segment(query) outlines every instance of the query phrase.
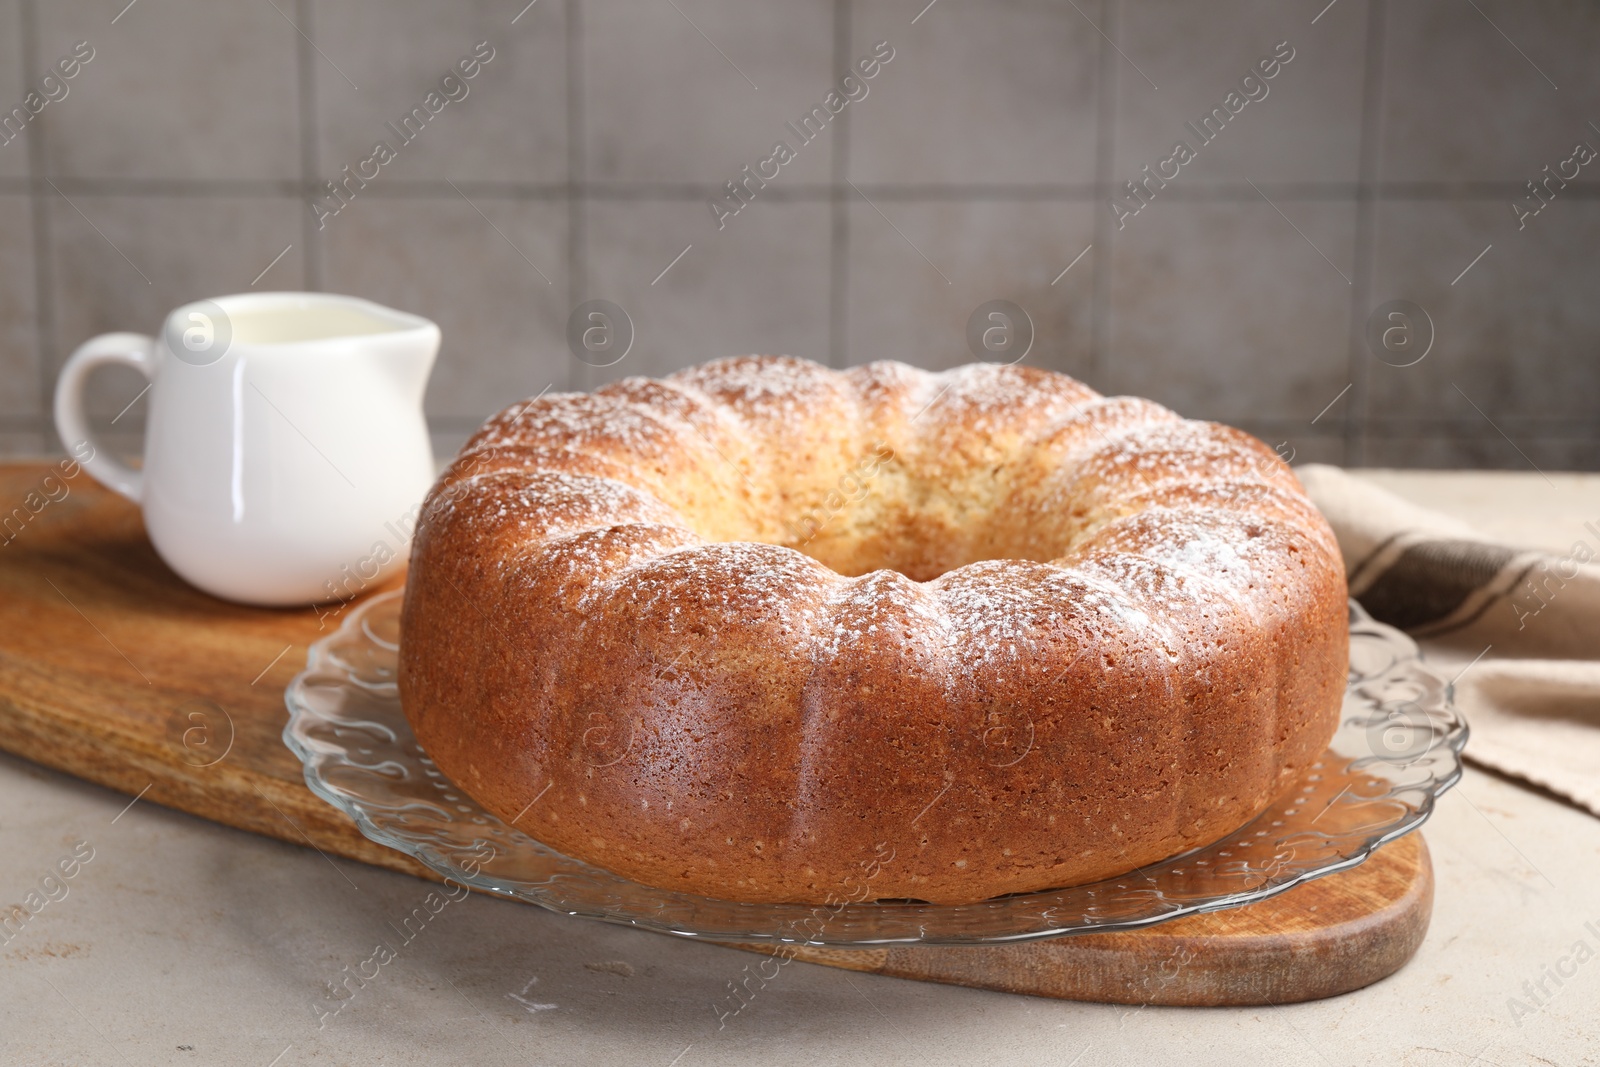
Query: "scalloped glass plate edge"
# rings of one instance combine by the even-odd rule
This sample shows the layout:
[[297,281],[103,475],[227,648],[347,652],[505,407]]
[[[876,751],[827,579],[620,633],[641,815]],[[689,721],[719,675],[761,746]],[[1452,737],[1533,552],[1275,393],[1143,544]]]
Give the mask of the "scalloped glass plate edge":
[[1414,641],[1350,603],[1351,666],[1340,728],[1324,758],[1258,817],[1218,842],[1102,882],[963,905],[876,902],[830,905],[742,904],[647,887],[556,852],[487,813],[443,776],[417,745],[400,709],[394,678],[400,591],[376,595],[353,608],[338,630],[310,646],[306,668],[287,687],[284,741],[301,761],[311,791],[350,817],[366,838],[411,856],[443,877],[565,914],[705,940],[863,947],[903,944],[1007,944],[1079,933],[1137,929],[1187,915],[1241,906],[1277,895],[1305,882],[1358,866],[1381,846],[1416,829],[1430,816],[1438,798],[1459,780],[1468,726],[1452,705],[1452,687],[1424,665]]

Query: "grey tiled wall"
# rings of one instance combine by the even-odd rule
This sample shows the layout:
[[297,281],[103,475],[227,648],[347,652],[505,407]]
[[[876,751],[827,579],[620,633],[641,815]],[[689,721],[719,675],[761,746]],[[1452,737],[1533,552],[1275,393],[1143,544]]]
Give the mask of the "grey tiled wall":
[[[0,0],[0,108],[17,107],[55,61],[88,40],[95,56],[0,154],[0,454],[57,448],[47,415],[53,375],[77,343],[108,329],[155,330],[164,311],[191,299],[252,288],[312,288],[355,293],[435,318],[446,340],[426,401],[441,453],[451,450],[487,414],[542,387],[589,388],[623,373],[657,374],[724,354],[778,350],[842,366],[887,357],[938,368],[970,360],[964,325],[979,303],[1004,298],[1027,310],[1037,335],[1027,361],[1250,429],[1297,458],[1386,465],[1593,468],[1600,464],[1600,161],[1587,167],[1521,230],[1509,205],[1581,140],[1600,148],[1600,7],[1577,0],[1206,0],[786,0],[471,0]],[[307,201],[379,139],[481,40],[495,51],[463,101],[448,105],[350,204],[320,227]],[[880,40],[895,53],[857,99],[719,231],[706,201],[782,138]],[[626,360],[601,370],[574,359],[564,338],[569,311],[591,297],[626,307],[638,334]],[[1373,309],[1400,297],[1425,307],[1436,335],[1426,359],[1405,368],[1375,357],[1365,333]],[[1223,101],[1255,61],[1286,40],[1295,57],[1206,145],[1185,128]],[[136,451],[143,420],[142,381],[108,372],[96,384],[92,407],[118,444]],[[1197,156],[1120,227],[1111,198],[1184,139]]]

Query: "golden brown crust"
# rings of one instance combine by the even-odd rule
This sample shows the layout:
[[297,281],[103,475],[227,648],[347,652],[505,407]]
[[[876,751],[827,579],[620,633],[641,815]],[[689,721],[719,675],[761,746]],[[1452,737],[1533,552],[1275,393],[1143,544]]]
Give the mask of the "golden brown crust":
[[403,617],[400,687],[416,735],[440,768],[489,809],[554,848],[650,885],[751,902],[839,900],[870,865],[872,897],[962,902],[1104,878],[1217,839],[1250,819],[1322,752],[1336,725],[1348,659],[1344,575],[1333,536],[1286,466],[1259,441],[1225,427],[1183,420],[1146,400],[1102,397],[1062,374],[978,364],[935,375],[886,362],[841,373],[787,357],[743,357],[706,364],[662,381],[629,378],[589,395],[550,395],[506,409],[479,430],[429,495],[414,546]]

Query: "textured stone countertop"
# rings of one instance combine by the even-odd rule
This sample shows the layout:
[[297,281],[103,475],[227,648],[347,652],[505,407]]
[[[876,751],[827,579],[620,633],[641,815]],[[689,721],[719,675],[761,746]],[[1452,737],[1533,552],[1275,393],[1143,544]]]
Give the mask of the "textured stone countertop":
[[[1366,990],[1321,1002],[1260,1009],[1129,1008],[1053,1001],[863,975],[796,963],[719,1032],[713,1007],[748,958],[730,950],[558,916],[528,906],[476,897],[452,904],[320,1030],[315,1012],[330,977],[367,957],[393,918],[409,912],[432,887],[417,880],[290,846],[141,803],[0,755],[0,905],[21,899],[82,840],[94,850],[61,899],[49,904],[0,953],[0,1065],[576,1064],[699,1067],[715,1064],[1113,1064],[1600,1064],[1600,876],[1600,818],[1472,768],[1426,827],[1439,881],[1432,929],[1417,957],[1397,975]],[[1600,513],[1600,475],[1404,472],[1365,472],[1386,487],[1517,543],[1565,550]],[[1507,1001],[1563,958],[1584,961],[1541,1011],[1515,1020]]]

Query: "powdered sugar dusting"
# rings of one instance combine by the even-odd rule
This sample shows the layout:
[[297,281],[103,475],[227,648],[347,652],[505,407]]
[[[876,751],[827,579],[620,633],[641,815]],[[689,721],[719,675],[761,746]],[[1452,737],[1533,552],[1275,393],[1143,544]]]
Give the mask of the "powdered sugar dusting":
[[842,594],[827,604],[827,612],[832,625],[824,627],[821,636],[821,650],[834,657],[858,643],[883,631],[897,631],[902,638],[931,641],[942,647],[951,645],[953,641],[948,618],[928,584],[915,582],[898,572],[881,570],[847,581]]
[[682,626],[709,624],[712,628],[732,622],[752,626],[776,622],[783,631],[797,636],[810,629],[829,588],[845,580],[799,552],[780,546],[749,542],[719,542],[668,552],[626,574],[617,591],[645,611],[665,610],[682,618]]
[[546,470],[529,472],[499,472],[456,483],[430,499],[422,520],[435,531],[448,531],[452,537],[501,543],[507,549],[491,557],[502,571],[511,560],[527,555],[507,542],[520,542],[528,547],[568,533],[607,528],[626,522],[650,522],[678,528],[684,525],[676,514],[654,497],[626,483],[612,479]]
[[814,418],[828,401],[851,403],[854,399],[842,374],[808,361],[785,356],[743,356],[715,361],[674,374],[667,380],[693,387],[726,407],[755,430],[768,432],[797,424],[795,420]]
[[991,413],[1016,414],[1041,409],[1058,410],[1098,399],[1099,394],[1087,386],[1067,376],[1026,366],[1003,364],[973,363],[948,370],[938,377],[951,386],[946,396],[951,405],[983,416]]
[[675,435],[651,410],[613,398],[584,394],[552,394],[514,406],[491,419],[468,443],[467,452],[489,447],[556,441],[575,449],[594,448],[607,452],[621,450],[634,453],[658,452],[675,444]]
[[1147,626],[1149,620],[1122,592],[1105,583],[1049,564],[1007,560],[978,562],[940,577],[933,584],[968,668],[996,661],[1025,661],[1041,637],[1086,626],[1104,636],[1118,636]]
[[538,579],[554,581],[558,598],[572,611],[585,612],[606,598],[636,570],[671,552],[693,547],[701,542],[684,529],[656,524],[636,523],[618,525],[603,529],[590,529],[560,536],[539,544],[533,553],[519,558],[518,565],[532,568]]

